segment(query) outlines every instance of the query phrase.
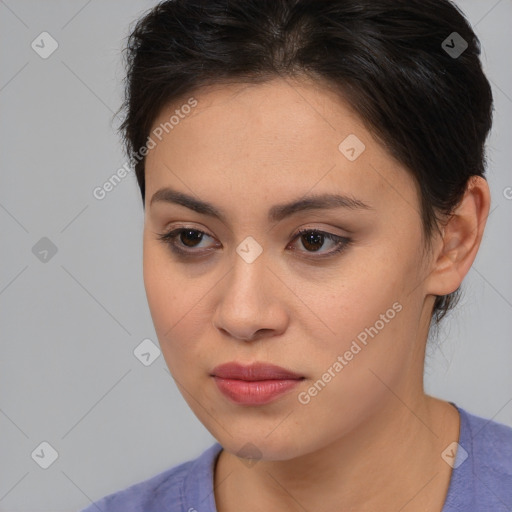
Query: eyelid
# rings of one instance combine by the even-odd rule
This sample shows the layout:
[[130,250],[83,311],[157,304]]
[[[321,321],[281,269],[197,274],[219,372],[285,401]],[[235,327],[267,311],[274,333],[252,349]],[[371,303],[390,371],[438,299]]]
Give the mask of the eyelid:
[[343,238],[343,237],[347,238],[352,232],[347,229],[342,230],[345,234],[334,232],[332,231],[337,229],[341,230],[341,228],[327,227],[321,227],[317,225],[311,225],[307,224],[295,229],[290,233],[289,238],[293,237],[302,232],[307,231],[313,231],[334,236]]

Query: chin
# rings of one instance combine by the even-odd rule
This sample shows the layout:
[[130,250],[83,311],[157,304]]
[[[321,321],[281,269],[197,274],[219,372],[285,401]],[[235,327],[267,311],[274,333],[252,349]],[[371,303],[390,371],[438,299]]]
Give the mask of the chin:
[[259,460],[266,461],[283,461],[290,460],[305,455],[308,451],[307,447],[300,444],[301,436],[297,431],[297,437],[285,433],[280,436],[274,432],[269,435],[270,430],[266,429],[265,431],[247,433],[247,435],[234,434],[230,436],[224,432],[219,436],[214,434],[214,436],[227,452],[242,459],[242,463],[246,459],[248,467]]

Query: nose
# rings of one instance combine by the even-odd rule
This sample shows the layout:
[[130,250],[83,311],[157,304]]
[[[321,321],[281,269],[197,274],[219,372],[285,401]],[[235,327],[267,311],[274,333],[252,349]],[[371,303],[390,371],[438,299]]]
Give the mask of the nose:
[[262,255],[250,264],[236,255],[234,267],[220,283],[217,290],[217,299],[213,322],[214,326],[224,334],[238,340],[249,341],[280,335],[284,332],[288,323],[287,309],[284,300],[284,286],[272,270],[268,267],[268,263]]

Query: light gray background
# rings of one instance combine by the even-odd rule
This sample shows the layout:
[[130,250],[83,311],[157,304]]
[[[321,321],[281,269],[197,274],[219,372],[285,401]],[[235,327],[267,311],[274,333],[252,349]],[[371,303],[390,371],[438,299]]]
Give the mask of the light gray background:
[[[81,509],[94,500],[198,455],[215,441],[190,411],[171,378],[162,356],[146,367],[132,353],[144,338],[157,342],[146,300],[142,277],[142,243],[143,211],[134,175],[129,176],[101,201],[93,198],[93,188],[100,186],[126,162],[112,117],[121,103],[123,70],[119,54],[130,23],[156,2],[136,0],[0,1],[0,126],[1,156],[0,221],[1,229],[0,310],[2,354],[0,361],[0,511],[67,511]],[[439,346],[430,345],[426,366],[426,392],[452,401],[474,413],[512,426],[512,243],[511,238],[512,200],[505,197],[512,184],[511,162],[512,72],[510,65],[512,1],[460,0],[457,5],[466,13],[482,43],[484,68],[492,84],[496,111],[493,131],[488,146],[488,175],[492,196],[491,212],[480,252],[464,283],[465,294],[456,312],[450,316],[439,336]],[[48,59],[42,59],[30,46],[43,30],[49,32],[60,46]],[[58,452],[58,459],[47,469],[42,469],[30,455],[45,440]],[[42,237],[50,238],[58,252],[44,263],[31,250]]]

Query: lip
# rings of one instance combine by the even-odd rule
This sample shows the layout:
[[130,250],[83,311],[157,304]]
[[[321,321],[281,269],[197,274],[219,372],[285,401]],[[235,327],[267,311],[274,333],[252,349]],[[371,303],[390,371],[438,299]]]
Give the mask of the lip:
[[272,364],[260,362],[256,362],[249,365],[244,365],[234,362],[230,362],[218,366],[212,371],[212,375],[218,377],[228,379],[234,379],[248,381],[277,380],[286,379],[301,379],[305,377],[280,367]]
[[218,388],[223,394],[234,402],[241,405],[263,405],[273,401],[299,384],[305,377],[278,366],[266,363],[258,362],[245,366],[239,363],[231,362],[216,367],[211,374]]

